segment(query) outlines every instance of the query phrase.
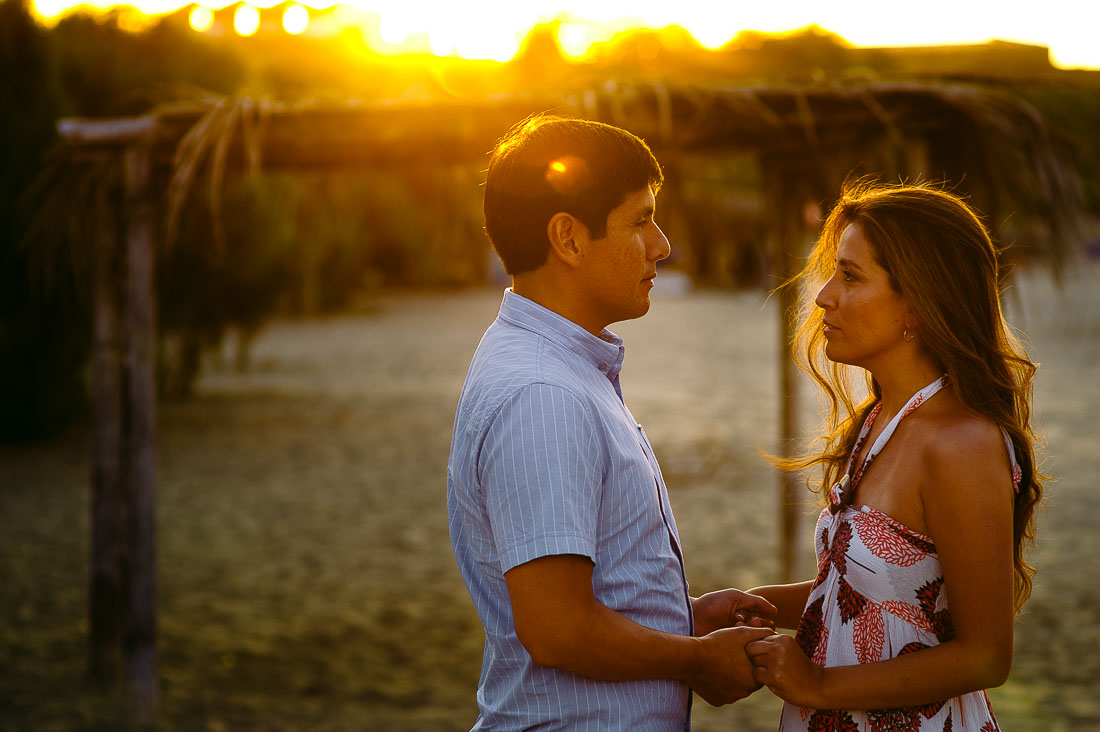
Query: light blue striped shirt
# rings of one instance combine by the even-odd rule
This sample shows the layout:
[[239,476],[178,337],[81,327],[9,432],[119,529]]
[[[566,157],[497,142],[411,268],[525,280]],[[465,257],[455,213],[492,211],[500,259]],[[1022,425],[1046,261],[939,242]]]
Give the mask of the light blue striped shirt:
[[517,637],[504,575],[511,568],[543,556],[569,554],[585,555],[594,562],[592,582],[596,600],[642,625],[681,636],[692,634],[692,616],[677,530],[661,472],[645,434],[623,402],[619,382],[624,351],[621,339],[605,329],[599,339],[574,323],[508,290],[496,320],[487,330],[472,360],[457,408],[448,471],[448,507],[452,545],[462,575],[485,628],[486,640],[477,696],[480,715],[473,729],[683,730],[688,727],[690,692],[685,683],[669,680],[603,682],[536,665]]

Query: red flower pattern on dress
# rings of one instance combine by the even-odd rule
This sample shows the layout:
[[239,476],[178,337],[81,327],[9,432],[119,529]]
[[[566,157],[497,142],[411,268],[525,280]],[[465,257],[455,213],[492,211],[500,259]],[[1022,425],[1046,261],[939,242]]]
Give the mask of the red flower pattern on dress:
[[912,412],[924,402],[925,398],[924,394],[918,394],[913,400],[912,399],[901,414],[902,419]]
[[861,512],[853,516],[852,522],[861,541],[872,553],[890,563],[905,567],[911,566],[922,560],[929,553],[923,548],[916,545],[891,525],[885,525],[881,520]]
[[857,658],[860,663],[871,663],[882,660],[882,654],[885,642],[885,626],[881,609],[873,603],[869,603],[865,611],[856,618],[853,624],[853,638]]
[[954,638],[955,633],[950,614],[947,609],[936,611],[936,603],[943,585],[943,579],[941,577],[929,582],[917,589],[916,595],[920,608],[940,642],[945,642]]
[[824,627],[823,611],[824,597],[820,597],[806,609],[803,614],[796,632],[796,642],[807,657],[813,658],[818,647],[821,643]]
[[917,606],[907,602],[890,600],[880,604],[881,607],[915,627],[921,630],[932,632],[933,628],[928,618],[926,618]]
[[990,718],[982,728],[980,732],[1000,732],[1000,729],[993,712],[992,705],[987,693],[983,690],[981,695],[983,695]]
[[818,573],[812,586],[811,591],[823,582],[828,576],[829,570],[831,566],[831,559],[830,554],[827,548],[829,546],[828,537],[828,530],[827,528],[822,531],[820,543],[820,546],[826,548],[818,554]]
[[850,586],[842,576],[839,580],[837,603],[840,612],[842,623],[847,623],[859,616],[868,602],[866,598]]
[[842,521],[835,532],[829,551],[829,561],[836,569],[841,576],[846,575],[847,568],[846,553],[848,552],[853,534],[850,522],[846,521]]
[[916,709],[927,719],[932,719],[943,708],[946,703],[946,700],[942,700],[920,706]]
[[943,580],[941,576],[923,585],[916,590],[915,595],[919,606],[926,616],[930,617],[935,610],[936,603],[943,585]]
[[841,710],[818,710],[810,717],[808,729],[812,732],[858,732],[858,726],[850,714]]
[[817,665],[822,666],[826,665],[829,642],[830,631],[828,625],[824,626],[820,640],[814,654],[811,659]]
[[868,715],[871,732],[918,732],[920,725],[920,720],[914,708],[896,708],[892,709],[869,710]]
[[864,459],[864,460],[857,470],[851,482],[853,487],[850,490],[854,491],[854,486],[859,483],[863,475],[873,462],[876,456],[873,454]]
[[896,657],[899,657],[932,647],[927,644],[917,641],[908,643],[900,649]]
[[899,538],[926,554],[935,554],[936,550],[934,544],[930,541],[903,527],[896,528]]

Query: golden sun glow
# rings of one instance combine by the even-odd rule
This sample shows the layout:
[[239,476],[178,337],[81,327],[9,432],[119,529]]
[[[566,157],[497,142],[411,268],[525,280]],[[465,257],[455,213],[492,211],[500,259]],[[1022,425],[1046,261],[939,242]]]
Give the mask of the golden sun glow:
[[[47,26],[77,9],[99,14],[117,8],[133,29],[140,29],[159,16],[189,7],[191,26],[198,32],[279,33],[333,35],[348,27],[358,27],[373,51],[386,54],[417,53],[506,61],[515,55],[528,31],[537,24],[556,23],[559,44],[568,57],[583,58],[594,45],[632,28],[658,29],[675,24],[685,29],[705,48],[720,48],[744,29],[778,34],[817,24],[858,46],[915,46],[974,43],[997,39],[1047,46],[1056,66],[1100,69],[1100,45],[1091,37],[1100,17],[1094,3],[1075,0],[1046,0],[1041,4],[1016,0],[958,2],[954,0],[933,0],[905,5],[868,0],[828,3],[804,0],[778,0],[762,3],[735,2],[715,3],[711,0],[567,0],[563,2],[502,0],[435,1],[388,0],[249,0],[247,6],[236,0],[132,0],[124,5],[116,0],[33,0],[33,12]],[[284,5],[281,25],[260,25],[258,11]],[[237,5],[229,28],[216,11]]]
[[214,19],[213,13],[207,8],[200,6],[195,6],[191,11],[189,15],[189,23],[192,28],[199,32],[203,32],[209,29],[213,25]]
[[307,9],[299,4],[295,3],[288,6],[283,15],[282,24],[285,31],[293,35],[297,35],[303,33],[308,26],[309,20],[309,15]]
[[241,5],[234,14],[233,25],[236,32],[240,35],[245,37],[254,35],[258,30],[260,23],[260,18],[258,10],[254,7],[250,5]]

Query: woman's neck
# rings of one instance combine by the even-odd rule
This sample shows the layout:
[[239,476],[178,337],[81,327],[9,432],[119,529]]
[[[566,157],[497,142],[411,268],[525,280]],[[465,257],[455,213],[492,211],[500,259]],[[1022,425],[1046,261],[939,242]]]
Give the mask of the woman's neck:
[[881,414],[884,420],[888,420],[905,406],[909,399],[920,390],[934,381],[943,374],[942,370],[929,360],[922,359],[920,363],[910,364],[905,368],[881,370],[872,374],[881,391]]

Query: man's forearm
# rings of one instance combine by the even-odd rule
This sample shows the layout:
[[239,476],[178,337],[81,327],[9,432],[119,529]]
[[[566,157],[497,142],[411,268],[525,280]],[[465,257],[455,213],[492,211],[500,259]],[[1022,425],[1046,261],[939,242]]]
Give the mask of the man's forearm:
[[543,557],[514,568],[505,574],[517,637],[537,664],[605,681],[622,681],[661,678],[685,681],[710,704],[723,704],[743,697],[759,686],[752,677],[752,668],[744,649],[748,641],[770,635],[766,628],[726,628],[701,638],[666,633],[645,627],[597,601],[592,591],[592,562],[574,554]]
[[702,652],[699,639],[662,632],[641,625],[597,602],[592,602],[589,606],[575,608],[571,618],[561,619],[554,632],[542,633],[539,637],[521,638],[535,662],[540,665],[557,668],[600,680],[619,681],[655,678],[667,678],[690,682],[698,672]]

